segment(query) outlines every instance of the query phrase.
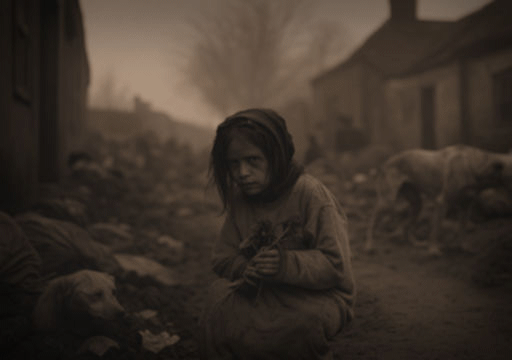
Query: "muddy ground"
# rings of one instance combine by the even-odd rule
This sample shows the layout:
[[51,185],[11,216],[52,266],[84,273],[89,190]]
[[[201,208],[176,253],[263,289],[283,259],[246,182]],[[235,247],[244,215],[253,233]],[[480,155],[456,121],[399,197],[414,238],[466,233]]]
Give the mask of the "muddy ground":
[[[423,248],[416,248],[396,238],[377,236],[375,253],[365,253],[364,236],[369,209],[374,200],[371,191],[358,189],[335,181],[331,177],[326,180],[338,196],[348,215],[356,283],[358,291],[354,322],[331,342],[336,359],[508,359],[512,350],[512,222],[510,218],[492,218],[474,224],[464,238],[470,245],[471,251],[450,242],[452,238],[448,227],[443,233],[443,255],[435,257],[429,256]],[[129,313],[150,309],[158,311],[158,316],[147,323],[131,325],[120,330],[116,338],[121,348],[111,350],[102,357],[108,359],[197,359],[197,322],[203,305],[205,290],[214,277],[209,266],[211,245],[222,221],[217,200],[211,189],[204,192],[206,171],[205,154],[197,155],[169,143],[158,156],[146,154],[146,164],[124,164],[125,175],[109,182],[95,178],[72,177],[58,187],[61,195],[77,197],[87,205],[88,223],[112,221],[129,224],[135,237],[133,242],[124,246],[124,251],[144,255],[172,268],[176,277],[176,285],[165,286],[151,279],[129,274],[117,278],[119,300]],[[24,340],[24,351],[19,350],[18,355],[27,354],[27,346],[37,348],[41,358],[96,358],[91,354],[78,357],[67,339],[37,340],[33,337]],[[145,327],[155,332],[166,331],[179,336],[179,342],[156,353],[144,350],[135,330]],[[178,261],[169,257],[148,238],[143,236],[149,230],[168,235],[184,243],[184,256]],[[77,196],[84,188],[88,189],[87,196]],[[168,170],[164,176],[161,169]],[[106,154],[95,154],[104,158]]]
[[[354,252],[353,263],[358,291],[355,321],[332,341],[335,359],[508,359],[512,349],[512,291],[504,285],[483,287],[476,284],[471,275],[475,265],[473,256],[461,253],[448,254],[438,258],[431,258],[421,249],[414,249],[404,244],[383,244],[378,253],[370,255],[364,253],[358,243],[362,240],[353,236]],[[204,290],[212,278],[212,274],[207,271],[210,237],[200,233],[193,237],[199,241],[190,252],[194,260],[183,264],[182,274],[189,290],[191,322],[196,320],[202,303]],[[214,215],[199,218],[206,233],[211,234],[220,224]],[[512,227],[501,222],[487,225],[492,228],[507,227],[511,231]],[[195,326],[190,326],[189,335],[196,334]],[[189,219],[193,227],[195,220]],[[195,324],[186,322],[187,327]],[[193,341],[191,349],[196,349]]]

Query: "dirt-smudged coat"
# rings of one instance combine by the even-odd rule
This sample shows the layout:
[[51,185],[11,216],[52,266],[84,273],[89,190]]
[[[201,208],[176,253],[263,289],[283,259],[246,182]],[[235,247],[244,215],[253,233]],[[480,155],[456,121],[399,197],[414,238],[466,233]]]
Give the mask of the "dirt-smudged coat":
[[[213,269],[221,278],[212,284],[201,320],[202,327],[201,356],[205,359],[328,359],[332,358],[327,340],[338,333],[353,316],[353,305],[355,293],[346,225],[346,219],[336,199],[327,188],[312,176],[303,173],[289,193],[270,203],[253,204],[243,201],[235,201],[229,211],[213,250]],[[262,220],[270,220],[274,225],[285,222],[292,218],[300,218],[303,232],[311,237],[298,236],[284,244],[280,252],[282,260],[281,269],[277,275],[263,284],[256,298],[246,297],[232,286],[233,282],[240,278],[249,260],[240,250],[240,243],[250,236],[255,224]]]

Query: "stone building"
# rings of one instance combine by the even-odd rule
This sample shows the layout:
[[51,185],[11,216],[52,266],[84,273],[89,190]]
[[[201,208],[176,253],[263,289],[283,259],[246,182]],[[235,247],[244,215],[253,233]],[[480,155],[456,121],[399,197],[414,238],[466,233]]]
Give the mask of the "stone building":
[[315,111],[319,114],[325,143],[335,149],[335,136],[340,127],[339,119],[350,119],[354,126],[366,134],[372,143],[388,145],[398,150],[417,147],[428,148],[437,148],[456,143],[465,143],[501,151],[509,150],[512,142],[512,23],[509,16],[512,9],[512,1],[496,0],[454,22],[427,21],[416,18],[416,0],[390,0],[391,17],[378,29],[346,60],[312,80]]

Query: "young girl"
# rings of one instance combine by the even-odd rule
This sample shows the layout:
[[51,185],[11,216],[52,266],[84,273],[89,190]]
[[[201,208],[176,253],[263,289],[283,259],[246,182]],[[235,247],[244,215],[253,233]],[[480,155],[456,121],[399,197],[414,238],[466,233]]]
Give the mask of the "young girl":
[[225,221],[213,248],[212,268],[220,278],[211,285],[200,322],[201,328],[200,354],[202,359],[332,359],[328,341],[352,319],[355,293],[350,251],[346,228],[346,219],[337,201],[328,189],[315,178],[303,172],[293,159],[294,145],[283,118],[270,109],[250,109],[235,113],[218,126],[211,155],[211,171],[226,212]]

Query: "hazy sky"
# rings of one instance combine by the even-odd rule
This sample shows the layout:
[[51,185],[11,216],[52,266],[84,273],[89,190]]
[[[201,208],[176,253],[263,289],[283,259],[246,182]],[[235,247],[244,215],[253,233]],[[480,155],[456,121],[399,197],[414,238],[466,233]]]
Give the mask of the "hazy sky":
[[[164,111],[179,119],[197,123],[213,125],[219,121],[212,111],[203,105],[199,95],[185,85],[185,79],[178,65],[184,61],[183,55],[192,44],[187,38],[187,22],[197,9],[208,4],[214,4],[216,0],[81,0],[91,72],[90,92],[93,96],[102,81],[109,72],[114,75],[119,89],[129,98],[136,94],[150,102],[155,109]],[[348,52],[357,46],[381,24],[389,15],[388,0],[316,0],[317,18],[337,22],[347,31],[350,41],[344,51]],[[454,20],[481,7],[491,0],[418,0],[418,17],[423,19]]]

